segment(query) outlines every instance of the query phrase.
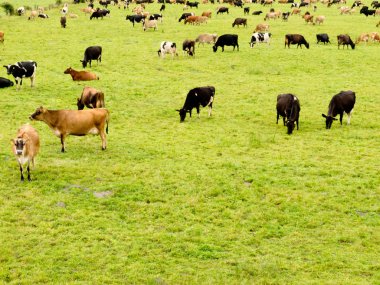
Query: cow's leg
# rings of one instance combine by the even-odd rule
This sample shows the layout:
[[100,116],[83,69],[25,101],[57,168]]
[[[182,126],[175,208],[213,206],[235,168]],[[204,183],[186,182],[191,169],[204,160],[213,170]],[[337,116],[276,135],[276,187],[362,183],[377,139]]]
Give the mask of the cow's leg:
[[31,87],[34,87],[34,82],[35,78],[34,74],[31,78]]
[[348,116],[347,121],[347,125],[350,125],[350,121],[352,113],[352,109],[351,112],[347,113],[347,118]]
[[62,133],[60,137],[61,139],[61,152],[65,152],[65,144],[64,139],[65,141],[65,137]]
[[198,106],[200,105],[196,106],[197,114],[198,118],[200,118],[200,106]]
[[276,124],[278,124],[279,117],[279,113],[277,111],[277,117]]
[[299,130],[299,120],[297,118],[296,122],[297,126],[297,130]]
[[224,44],[222,47],[222,52],[224,52]]
[[30,164],[28,160],[27,170],[28,174],[28,181],[31,181],[30,170]]
[[21,176],[20,180],[23,181],[24,181],[23,170],[23,168],[21,164],[19,162],[19,167]]
[[239,51],[239,45],[237,43],[237,51]]
[[104,132],[104,130],[100,130],[100,135],[102,142],[102,150],[105,150],[106,148],[106,136]]
[[340,123],[342,126],[343,113],[344,112],[340,113],[340,118],[339,121],[340,119]]

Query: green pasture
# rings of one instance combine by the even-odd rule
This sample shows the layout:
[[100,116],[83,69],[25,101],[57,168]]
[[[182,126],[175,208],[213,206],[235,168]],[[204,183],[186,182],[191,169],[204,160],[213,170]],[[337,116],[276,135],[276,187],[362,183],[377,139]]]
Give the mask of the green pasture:
[[[69,4],[69,12],[80,15],[78,19],[67,19],[67,29],[60,28],[60,13],[58,8],[45,11],[51,18],[28,21],[27,16],[7,16],[0,11],[0,30],[5,32],[5,43],[0,48],[0,66],[30,59],[38,62],[36,86],[32,89],[28,78],[18,92],[15,87],[0,89],[0,284],[380,284],[380,210],[379,205],[380,175],[380,96],[379,89],[380,43],[358,44],[355,50],[337,48],[336,35],[347,32],[354,41],[361,32],[380,32],[376,25],[380,18],[360,16],[359,9],[352,15],[340,15],[337,5],[329,8],[317,2],[317,12],[309,11],[314,15],[326,15],[325,23],[319,26],[308,25],[298,16],[291,16],[288,22],[270,20],[271,44],[249,48],[249,41],[256,24],[264,22],[264,16],[243,15],[243,9],[231,7],[229,15],[215,15],[217,4],[202,4],[193,12],[214,11],[211,20],[205,25],[191,26],[178,22],[184,6],[167,4],[163,21],[157,31],[143,31],[140,23],[134,27],[124,19],[134,5],[128,11],[111,6],[111,17],[91,20],[79,10],[87,4]],[[41,105],[49,109],[74,109],[84,86],[92,86],[104,92],[106,105],[111,114],[107,150],[102,151],[100,136],[67,137],[65,153],[61,153],[60,141],[43,122],[32,122],[27,118]],[[32,176],[33,181],[21,183],[18,165],[11,151],[10,139],[14,137],[18,127],[29,122],[39,131],[41,147]],[[195,113],[180,124],[177,109],[181,108],[190,89],[206,85],[215,85],[216,91],[212,118],[207,118],[207,109],[202,109],[200,120]],[[326,113],[330,98],[342,90],[355,90],[357,99],[350,125],[335,123],[327,131],[321,113]],[[211,45],[197,47],[194,59],[185,55],[181,51],[182,42],[205,32],[222,34],[235,33],[239,35],[240,51],[232,51],[231,46],[213,53]],[[294,93],[301,102],[300,129],[289,136],[283,124],[276,125],[276,96],[282,93]],[[63,72],[68,66],[80,71],[85,47],[100,44],[103,48],[102,63],[87,69],[99,75],[100,81],[76,82]],[[302,33],[310,44],[310,49],[284,48],[284,36],[288,33]],[[179,57],[160,59],[157,52],[161,41],[175,41],[179,49]],[[14,6],[49,6],[52,2],[11,0]],[[332,45],[317,45],[315,34],[324,32],[330,35]],[[235,17],[248,17],[248,28],[231,28]],[[161,3],[147,4],[146,11],[158,14]],[[274,10],[290,11],[290,4],[274,4]],[[257,4],[245,4],[253,11],[271,9]],[[0,76],[12,79],[1,66]]]

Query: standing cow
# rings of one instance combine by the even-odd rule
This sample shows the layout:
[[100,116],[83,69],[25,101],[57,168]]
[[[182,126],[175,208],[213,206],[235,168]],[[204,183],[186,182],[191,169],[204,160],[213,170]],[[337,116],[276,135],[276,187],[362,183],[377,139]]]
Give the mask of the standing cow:
[[102,47],[100,46],[91,46],[87,48],[86,49],[84,55],[84,59],[79,61],[82,62],[83,68],[86,68],[87,64],[88,62],[91,68],[91,61],[93,60],[97,60],[97,63],[101,62],[102,52]]
[[291,94],[281,94],[277,96],[277,102],[276,106],[277,114],[277,119],[276,123],[278,124],[279,117],[282,116],[283,118],[283,122],[284,126],[286,125],[288,129],[288,134],[291,134],[295,127],[295,122],[297,125],[297,131],[299,128],[299,114],[301,109],[299,100],[295,95]]
[[255,32],[257,33],[253,33],[251,37],[250,47],[253,48],[256,43],[267,43],[269,46],[270,44],[271,33],[259,33]]
[[204,107],[208,106],[209,108],[209,113],[208,111],[209,116],[211,116],[213,100],[214,100],[215,92],[215,87],[213,86],[206,86],[204,87],[198,87],[190,90],[187,95],[186,98],[185,102],[182,108],[182,109],[177,110],[179,113],[180,117],[180,121],[182,122],[186,119],[186,114],[189,113],[191,118],[193,108],[196,108],[198,116],[199,119],[200,115],[200,111],[199,110],[200,106]]
[[[29,77],[31,80],[31,87],[33,87],[36,74],[37,64],[35,61],[22,61],[14,64],[4,65],[4,66],[7,70],[8,75],[12,74],[15,79],[16,85],[18,90],[21,87],[23,78],[25,77],[25,78]],[[19,82],[20,80],[20,84],[18,84]]]
[[239,51],[238,39],[238,35],[236,34],[224,34],[217,38],[217,40],[213,47],[213,51],[216,52],[219,46],[222,48],[222,52],[224,52],[224,46],[233,46],[233,49],[234,51],[236,46],[238,51]]
[[164,58],[166,54],[171,54],[173,59],[175,57],[173,56],[178,56],[178,54],[176,48],[176,43],[168,41],[164,41],[160,43],[160,48],[157,52],[160,57]]
[[356,97],[355,92],[354,92],[350,90],[346,91],[342,91],[339,93],[333,96],[330,102],[328,107],[328,111],[327,115],[323,114],[322,115],[326,120],[326,129],[330,129],[333,121],[338,119],[333,118],[338,115],[340,115],[340,123],[342,126],[342,121],[344,112],[347,113],[348,117],[347,122],[348,126],[350,124],[350,120],[355,103],[356,99]]
[[290,48],[290,45],[297,45],[297,49],[298,47],[302,48],[302,45],[305,45],[306,48],[309,49],[309,43],[305,40],[304,36],[303,36],[299,34],[288,34],[286,35],[285,36],[285,49],[287,45],[287,47]]

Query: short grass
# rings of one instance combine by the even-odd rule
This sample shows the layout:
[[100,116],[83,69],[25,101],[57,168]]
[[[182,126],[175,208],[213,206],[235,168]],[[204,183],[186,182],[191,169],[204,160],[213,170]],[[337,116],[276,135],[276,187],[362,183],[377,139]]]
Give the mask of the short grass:
[[[67,29],[60,28],[58,9],[47,11],[51,19],[30,21],[25,17],[0,16],[0,29],[5,31],[5,46],[0,48],[2,65],[30,59],[38,62],[36,88],[31,88],[28,78],[19,92],[12,88],[0,90],[0,161],[0,283],[23,284],[380,284],[379,185],[380,154],[379,86],[380,48],[379,43],[359,44],[355,50],[337,50],[336,35],[347,32],[354,39],[362,32],[380,31],[374,26],[379,19],[361,15],[341,16],[335,7],[328,8],[319,3],[316,15],[326,15],[326,23],[320,26],[307,25],[297,16],[292,16],[288,22],[270,21],[273,40],[270,47],[260,46],[250,49],[248,43],[254,26],[265,17],[248,15],[248,28],[231,28],[233,18],[244,16],[241,8],[232,8],[229,15],[214,15],[207,25],[186,26],[177,22],[183,6],[168,5],[158,31],[143,32],[140,24],[134,27],[124,17],[132,12],[110,7],[112,17],[91,21],[79,11],[82,5],[69,5],[70,12],[79,14],[79,19],[68,19]],[[33,182],[20,183],[17,164],[10,150],[10,140],[22,124],[29,122],[28,117],[40,105],[53,109],[75,109],[76,98],[86,84],[103,90],[111,117],[107,151],[101,151],[101,138],[93,136],[67,138],[67,153],[60,153],[60,142],[43,122],[30,122],[40,133],[41,150],[32,173]],[[159,59],[156,52],[162,40],[171,40],[180,45],[185,38],[193,39],[202,32],[239,33],[240,51],[212,52],[211,46],[197,47],[195,58],[185,57]],[[201,110],[201,118],[188,118],[181,124],[175,110],[181,107],[190,88],[213,84],[216,89],[213,117],[207,118],[207,110]],[[356,91],[357,100],[350,126],[334,123],[331,130],[326,130],[321,114],[326,112],[329,101],[334,94],[347,89]],[[289,136],[284,126],[275,124],[276,95],[288,92],[296,94],[301,102],[300,130]],[[82,69],[80,63],[85,47],[100,44],[103,48],[103,62],[90,68],[100,76],[100,81],[76,83],[62,73],[67,67]],[[310,43],[310,49],[283,48],[285,33],[302,33]],[[328,32],[333,43],[325,46],[316,44],[315,33]],[[149,4],[146,10],[158,13],[160,4]],[[216,5],[207,4],[194,11],[215,10]],[[288,11],[290,5],[276,4],[275,10]],[[251,4],[251,10],[270,10],[256,4]],[[28,6],[52,4],[47,1],[34,2]],[[13,0],[15,7],[26,3],[19,0]],[[0,76],[7,77],[4,68]]]

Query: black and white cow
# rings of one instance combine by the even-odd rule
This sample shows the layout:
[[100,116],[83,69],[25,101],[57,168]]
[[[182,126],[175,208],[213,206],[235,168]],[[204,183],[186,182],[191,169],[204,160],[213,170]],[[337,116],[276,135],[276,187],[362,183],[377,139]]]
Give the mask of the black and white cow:
[[37,16],[40,18],[46,19],[50,17],[48,15],[44,13],[41,13]]
[[97,60],[97,64],[100,60],[101,63],[102,51],[102,47],[100,46],[91,46],[87,48],[86,49],[84,55],[84,59],[79,61],[82,62],[83,68],[86,68],[88,61],[91,68],[91,61],[93,60]]
[[333,96],[330,102],[328,107],[328,111],[327,115],[323,114],[322,115],[326,120],[326,129],[330,129],[333,121],[338,119],[333,118],[338,115],[340,115],[340,124],[342,125],[343,114],[344,112],[348,114],[347,122],[348,126],[350,124],[350,120],[355,103],[356,99],[356,97],[355,92],[349,90],[347,91],[342,91],[339,93]]
[[206,86],[204,87],[198,87],[190,90],[187,95],[185,102],[182,109],[178,110],[180,117],[180,121],[182,122],[186,119],[186,115],[188,112],[191,118],[193,108],[196,108],[199,119],[200,113],[199,109],[201,105],[203,107],[209,106],[209,110],[208,114],[211,116],[212,109],[212,105],[214,100],[215,92],[215,86]]
[[24,14],[25,14],[25,9],[22,5],[21,7],[17,8],[17,14],[20,16]]
[[325,43],[323,44],[329,43],[331,44],[330,40],[329,42],[329,38],[328,34],[324,33],[320,34],[318,34],[316,35],[317,41],[317,45],[320,42]]
[[283,122],[284,126],[286,125],[288,129],[288,134],[291,134],[295,127],[295,122],[297,125],[297,131],[299,128],[299,114],[301,109],[300,106],[299,100],[295,95],[291,94],[281,94],[277,96],[277,102],[276,106],[277,114],[277,119],[276,123],[278,124],[279,116],[283,116]]
[[126,20],[130,20],[128,21],[132,22],[133,26],[135,25],[135,22],[138,23],[142,22],[145,18],[145,16],[144,15],[136,14],[134,15],[128,15],[126,16]]
[[251,38],[250,47],[253,48],[255,43],[267,43],[269,46],[270,44],[271,33],[262,33],[256,32],[252,34]]
[[175,54],[177,57],[178,55],[176,48],[176,43],[167,41],[162,41],[160,45],[160,49],[156,52],[158,52],[158,56],[160,56],[163,58],[164,58],[166,54],[171,54],[173,58]]
[[[18,62],[14,64],[4,65],[4,66],[7,70],[8,75],[12,74],[15,79],[15,80],[17,88],[18,90],[22,84],[23,77],[24,78],[30,77],[31,81],[31,87],[33,87],[36,74],[37,64],[35,61],[29,61],[24,61]],[[20,80],[20,85],[19,83]]]
[[0,77],[0,88],[4,88],[13,86],[15,84],[12,81],[6,78]]

